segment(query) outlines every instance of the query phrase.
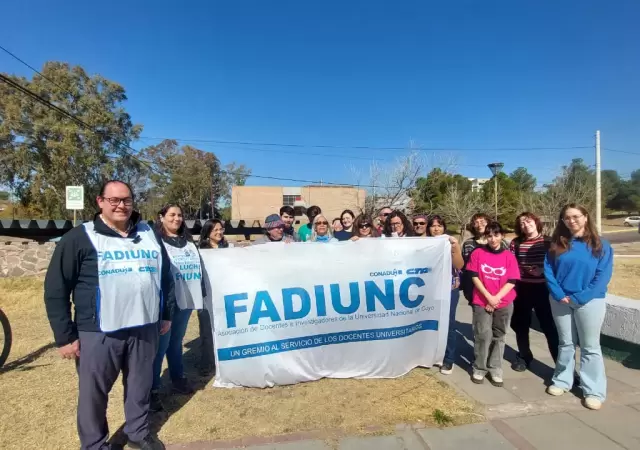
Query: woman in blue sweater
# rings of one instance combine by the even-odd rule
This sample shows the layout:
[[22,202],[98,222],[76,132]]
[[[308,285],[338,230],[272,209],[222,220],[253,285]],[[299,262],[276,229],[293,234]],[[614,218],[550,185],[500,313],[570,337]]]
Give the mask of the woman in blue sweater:
[[586,209],[580,205],[569,204],[562,209],[557,226],[553,234],[551,248],[545,260],[544,273],[550,293],[551,310],[559,333],[559,351],[552,383],[546,391],[551,395],[558,396],[572,388],[575,363],[575,348],[578,342],[581,348],[580,382],[584,395],[584,404],[588,409],[599,410],[606,397],[606,381],[605,368],[600,345],[600,334],[606,311],[605,297],[608,284],[612,276],[613,252],[609,243],[605,240],[600,238]]

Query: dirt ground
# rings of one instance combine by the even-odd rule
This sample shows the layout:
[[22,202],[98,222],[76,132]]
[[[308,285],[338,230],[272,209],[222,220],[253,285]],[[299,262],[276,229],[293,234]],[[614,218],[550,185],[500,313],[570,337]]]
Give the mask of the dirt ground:
[[[474,404],[462,398],[451,388],[433,377],[427,369],[415,369],[405,376],[396,379],[346,380],[329,379],[289,386],[266,389],[223,389],[209,387],[211,379],[199,377],[196,366],[198,352],[197,319],[194,314],[185,341],[185,359],[188,377],[200,388],[193,396],[167,396],[164,401],[167,412],[155,416],[154,425],[163,440],[168,443],[237,438],[247,436],[265,436],[316,430],[337,430],[350,433],[367,433],[367,427],[376,426],[392,428],[396,423],[423,423],[427,425],[457,425],[479,420]],[[0,449],[78,449],[76,430],[77,379],[73,362],[60,359],[52,343],[52,337],[43,306],[42,280],[37,278],[0,279],[0,305],[12,323],[14,344],[9,360],[0,373]],[[112,433],[123,424],[122,383],[117,381],[110,397],[108,419]]]

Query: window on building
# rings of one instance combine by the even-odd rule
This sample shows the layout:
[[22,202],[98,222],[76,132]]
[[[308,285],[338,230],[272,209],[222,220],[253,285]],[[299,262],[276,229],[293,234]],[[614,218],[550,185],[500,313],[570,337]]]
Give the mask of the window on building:
[[283,205],[286,206],[294,206],[295,201],[300,199],[300,196],[292,195],[283,195]]

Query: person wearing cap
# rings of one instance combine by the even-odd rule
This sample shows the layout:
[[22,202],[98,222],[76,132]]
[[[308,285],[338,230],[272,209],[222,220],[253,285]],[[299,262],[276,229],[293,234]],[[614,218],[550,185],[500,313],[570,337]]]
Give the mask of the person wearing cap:
[[253,243],[253,245],[281,242],[289,243],[294,242],[294,238],[292,236],[285,234],[285,225],[278,214],[272,214],[266,217],[264,227],[264,235],[256,239]]
[[428,237],[427,228],[427,223],[428,219],[426,215],[422,214],[414,215],[412,224],[415,232],[415,236],[420,237]]

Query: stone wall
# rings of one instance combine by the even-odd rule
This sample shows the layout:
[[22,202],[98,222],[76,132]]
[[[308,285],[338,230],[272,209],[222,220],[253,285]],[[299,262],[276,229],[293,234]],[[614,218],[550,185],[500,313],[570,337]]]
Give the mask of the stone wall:
[[45,243],[41,244],[34,242],[6,241],[8,242],[0,242],[0,277],[15,277],[39,275],[44,275],[50,262],[50,259],[55,248],[55,243]]

